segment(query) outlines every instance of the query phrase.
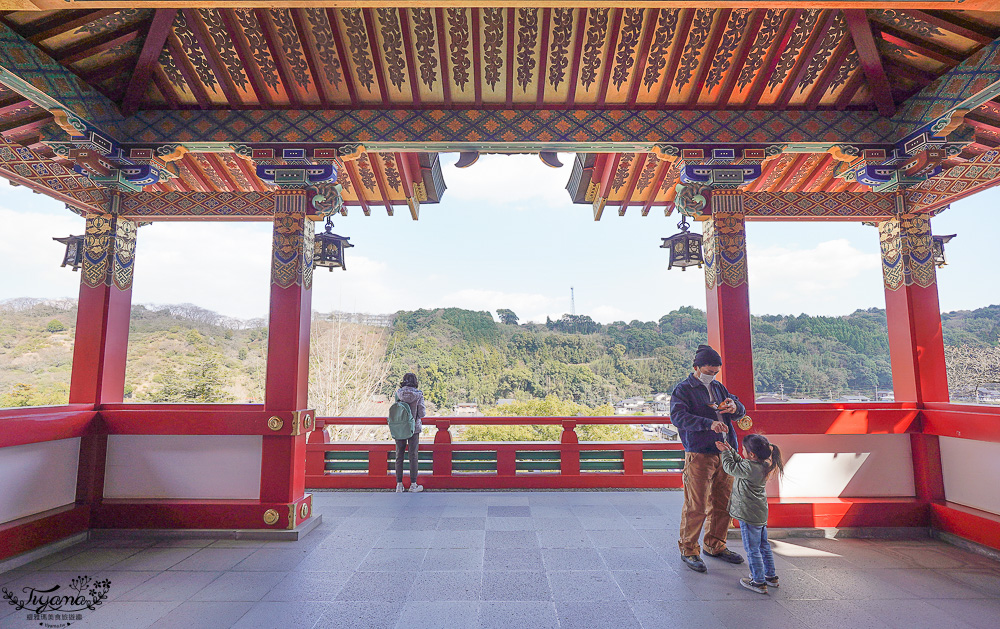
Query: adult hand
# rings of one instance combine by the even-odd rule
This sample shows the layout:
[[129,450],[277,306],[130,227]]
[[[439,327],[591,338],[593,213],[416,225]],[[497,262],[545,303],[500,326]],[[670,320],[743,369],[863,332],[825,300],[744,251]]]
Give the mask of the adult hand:
[[721,451],[730,450],[731,446],[725,441],[716,441],[715,444],[717,448]]
[[720,421],[713,421],[711,425],[711,430],[721,434],[724,434],[728,432],[728,429],[724,422]]
[[734,400],[727,398],[719,405],[718,410],[721,413],[736,413],[736,406]]

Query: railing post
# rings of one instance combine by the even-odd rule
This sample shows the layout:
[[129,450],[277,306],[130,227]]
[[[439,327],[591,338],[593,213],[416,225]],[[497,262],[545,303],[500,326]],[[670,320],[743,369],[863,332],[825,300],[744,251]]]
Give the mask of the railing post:
[[579,441],[578,436],[575,431],[576,425],[576,421],[563,421],[563,431],[560,441],[560,463],[561,475],[580,476],[580,458]]
[[[505,444],[499,444],[497,450],[497,472],[498,476],[516,476],[516,446]],[[509,445],[509,448],[503,448],[507,445]]]
[[372,476],[384,478],[388,476],[389,472],[388,461],[388,454],[387,450],[381,447],[377,447],[369,451],[369,476]]
[[436,421],[437,431],[434,438],[434,445],[432,463],[432,474],[435,476],[452,476],[452,441],[450,431],[450,422],[444,421]]
[[624,450],[623,455],[623,460],[624,474],[627,476],[643,476],[643,450]]

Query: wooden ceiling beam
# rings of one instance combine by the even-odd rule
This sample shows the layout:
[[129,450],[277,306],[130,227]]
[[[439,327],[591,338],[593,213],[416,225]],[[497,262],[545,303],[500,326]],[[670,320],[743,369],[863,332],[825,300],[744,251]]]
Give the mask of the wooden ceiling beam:
[[653,38],[657,29],[659,15],[659,11],[671,9],[658,9],[654,8],[648,10],[648,17],[644,18],[646,25],[646,33],[637,52],[637,58],[627,101],[628,105],[634,107],[637,101],[638,95],[643,82],[643,77]]
[[125,80],[129,77],[134,67],[135,59],[128,57],[123,57],[112,63],[95,69],[79,73],[81,77],[89,84],[93,86],[106,80],[113,78],[119,78]]
[[766,16],[766,10],[760,9],[754,9],[748,21],[747,29],[744,36],[744,41],[734,58],[720,91],[720,101],[714,106],[721,108],[729,105],[728,98],[734,93],[734,89],[761,27]]
[[241,191],[241,187],[232,176],[226,164],[217,154],[207,152],[204,156],[218,175],[226,184],[231,192]]
[[360,205],[365,216],[370,216],[371,210],[365,198],[365,189],[361,182],[357,169],[356,160],[346,162],[345,165],[350,182],[358,200],[358,204]]
[[614,58],[616,52],[623,14],[624,9],[611,9],[611,24],[607,46],[607,50],[602,64],[603,72],[600,84],[597,93],[597,99],[596,103],[598,108],[603,108],[605,105],[615,59]]
[[53,37],[70,32],[94,21],[117,13],[117,9],[104,9],[100,10],[89,11],[73,19],[66,19],[77,12],[59,11],[44,19],[32,24],[26,29],[21,30],[21,35],[31,43],[38,44]]
[[882,40],[946,65],[951,68],[960,64],[963,60],[958,53],[945,47],[925,41],[909,33],[884,25],[880,25]]
[[273,108],[274,103],[269,90],[264,82],[260,67],[256,62],[247,42],[242,36],[242,31],[233,9],[219,9],[218,12],[225,36],[234,44],[236,53],[246,73],[250,85],[256,97],[258,104],[268,109]]
[[744,188],[749,192],[759,191],[771,173],[783,159],[782,154],[767,161],[763,165],[761,175]]
[[32,101],[24,98],[19,94],[15,93],[13,96],[0,101],[0,116],[2,116],[32,104]]
[[384,164],[380,158],[376,161],[373,154],[368,154],[368,158],[369,164],[375,177],[377,187],[383,203],[387,211],[388,216],[393,216],[394,210],[392,206],[391,197],[388,191],[388,185],[385,179],[385,175],[382,166]]
[[151,78],[153,84],[163,97],[167,104],[169,109],[176,109],[180,108],[180,101],[175,88],[166,77],[161,67],[157,63],[153,69],[153,73]]
[[[421,101],[419,82],[416,63],[413,54],[413,48],[409,24],[409,13],[406,8],[398,8],[401,34],[407,69],[407,73],[411,94],[411,99],[415,107],[420,107]],[[369,39],[374,59],[379,59],[377,49],[374,28],[371,20],[367,20],[369,31]],[[376,65],[376,75],[380,77],[380,87],[383,91],[383,98],[388,100],[388,95],[386,91],[384,78],[381,78],[381,64],[379,61]],[[367,13],[372,9],[365,9]]]
[[578,83],[579,83],[580,67],[585,36],[587,20],[589,9],[584,8],[576,11],[577,15],[575,27],[576,38],[571,59],[571,69],[567,77],[569,82],[566,101],[568,106],[572,107],[576,105],[575,96]]
[[[444,8],[434,8],[434,15],[436,26],[438,45],[439,59],[441,67],[441,76],[444,108],[449,109],[453,108],[451,89],[451,81],[449,75],[449,58],[446,40]],[[547,30],[545,30],[545,22],[541,25],[543,41],[547,36]],[[544,68],[544,42],[543,44],[540,62]]]
[[278,38],[275,26],[271,18],[269,9],[253,9],[253,13],[260,27],[261,34],[268,51],[275,64],[281,86],[288,99],[291,106],[297,109],[301,107],[301,101],[297,95],[294,83],[288,72],[287,65],[282,50],[277,44]]
[[[624,217],[628,204],[629,204],[637,186],[638,181],[641,176],[647,160],[651,154],[647,153],[639,153],[632,169],[632,174],[631,179],[622,200],[619,210],[619,215]],[[713,50],[713,47],[708,50]]]
[[664,70],[663,80],[657,104],[658,108],[663,108],[666,104],[675,81],[676,70],[687,41],[690,29],[694,16],[695,9],[682,9],[679,17],[674,46],[667,64]]
[[514,66],[515,54],[515,37],[516,9],[511,7],[502,10],[507,14],[506,25],[506,109],[513,109]]
[[808,97],[806,101],[806,108],[815,110],[819,105],[829,89],[840,68],[846,60],[852,48],[852,42],[850,36],[844,36],[833,52],[827,65],[811,89]]
[[812,171],[799,185],[795,186],[795,191],[809,191],[816,183],[819,178],[828,168],[833,159],[832,155],[826,153],[819,161],[817,165]]
[[865,82],[865,76],[863,71],[855,71],[845,85],[835,105],[836,109],[842,111],[851,106],[854,97]]
[[42,48],[56,61],[62,65],[67,66],[88,58],[96,56],[115,47],[137,39],[141,31],[131,26],[127,26],[86,40],[63,50],[49,50]]
[[154,68],[163,49],[177,13],[177,9],[159,9],[155,12],[141,50],[128,83],[122,103],[122,114],[128,116],[138,110],[139,103],[144,96],[152,79]]
[[316,54],[309,35],[311,31],[302,8],[288,9],[295,30],[299,40],[306,63],[322,107],[328,110],[331,100],[327,92],[328,84],[321,70],[321,62],[316,59]]
[[774,191],[783,191],[783,187],[786,185],[809,158],[811,154],[801,154],[796,156],[778,178],[770,190]]
[[783,109],[787,107],[796,90],[805,77],[814,58],[820,50],[826,35],[835,23],[837,16],[837,10],[826,10],[812,36],[811,42],[801,52],[797,61],[797,70],[793,69],[791,80],[786,82],[774,106],[779,109]]
[[980,45],[986,45],[990,43],[1000,35],[999,29],[987,29],[985,24],[967,21],[947,12],[934,10],[927,11],[909,10],[905,11],[914,18],[974,42]]
[[326,9],[327,19],[329,23],[333,37],[334,46],[337,52],[338,59],[341,61],[341,66],[343,77],[349,96],[352,109],[358,109],[360,104],[356,86],[348,64],[345,60],[349,59],[347,48],[344,44],[341,32],[338,26],[337,12],[334,8]]
[[539,51],[538,83],[536,91],[536,98],[535,105],[536,109],[540,109],[544,108],[544,100],[546,84],[546,71],[548,56],[548,47],[551,17],[551,8],[546,7],[542,11],[541,24],[540,28],[541,34],[541,41]]
[[204,85],[200,81],[189,60],[183,50],[175,35],[171,33],[168,37],[166,46],[185,82],[193,94],[199,107],[203,109],[209,109],[212,105]]
[[936,80],[937,76],[914,67],[891,60],[887,59],[884,66],[887,72],[918,84],[922,88]]
[[[474,108],[478,110],[482,109],[483,102],[482,87],[482,54],[472,54],[473,68],[473,85],[475,101]],[[477,7],[471,9],[471,21],[470,28],[472,32],[472,50],[477,51],[482,50],[480,42],[481,40],[480,27],[481,17],[481,9]]]
[[889,82],[881,62],[881,57],[878,50],[867,15],[864,9],[843,9],[843,13],[860,59],[860,63],[873,95],[878,111],[882,116],[889,117],[895,114],[896,105],[893,99]]
[[752,109],[757,107],[769,79],[774,73],[782,55],[788,45],[797,24],[804,13],[803,9],[789,10],[789,17],[781,28],[783,33],[777,45],[772,47],[768,54],[768,58],[763,64],[760,71],[756,74],[752,84],[750,93],[744,107]]
[[211,72],[215,75],[216,79],[226,98],[230,108],[238,108],[243,104],[236,87],[232,80],[229,72],[218,53],[205,24],[195,9],[185,8],[182,12],[190,30],[194,34],[195,42],[201,50]]
[[657,196],[665,178],[673,165],[669,162],[664,160],[659,162],[657,172],[652,183],[652,187],[649,195],[641,211],[642,216],[647,216]]
[[211,192],[216,191],[214,186],[210,179],[203,171],[197,159],[189,154],[183,155],[180,161],[187,169],[190,174],[196,181],[201,188],[203,192]]
[[38,111],[24,117],[2,123],[0,123],[0,134],[7,136],[19,136],[35,130],[51,122],[52,116],[49,112],[43,109],[39,109]]
[[707,52],[700,62],[700,67],[694,82],[691,95],[688,100],[688,107],[697,103],[705,84],[706,79],[714,61],[714,53],[718,48],[719,44],[724,33],[728,26],[729,20],[732,13],[732,9],[721,9],[718,13],[715,25],[715,32],[711,34],[711,38],[708,43],[705,49]]
[[256,192],[265,192],[270,189],[257,177],[255,168],[252,163],[238,156],[234,156],[234,160],[237,167]]

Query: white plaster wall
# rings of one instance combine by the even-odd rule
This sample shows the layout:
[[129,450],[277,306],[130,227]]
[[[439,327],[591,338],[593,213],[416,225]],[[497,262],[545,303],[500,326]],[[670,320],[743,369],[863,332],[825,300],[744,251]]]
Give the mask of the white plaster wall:
[[909,434],[868,435],[842,435],[808,434],[803,435],[776,435],[770,438],[781,450],[785,463],[785,473],[780,482],[774,479],[768,484],[768,495],[785,498],[842,497],[911,497],[915,495]]
[[945,494],[946,500],[962,504],[966,506],[1000,515],[1000,491],[997,487],[997,480],[1000,476],[1000,443],[979,441],[950,437],[940,437],[940,446]]
[[23,517],[72,503],[75,499],[79,461],[80,438],[67,439],[0,448],[0,524]]
[[260,495],[262,437],[257,435],[112,435],[108,439],[107,462],[104,493],[104,498],[199,499],[258,499]]

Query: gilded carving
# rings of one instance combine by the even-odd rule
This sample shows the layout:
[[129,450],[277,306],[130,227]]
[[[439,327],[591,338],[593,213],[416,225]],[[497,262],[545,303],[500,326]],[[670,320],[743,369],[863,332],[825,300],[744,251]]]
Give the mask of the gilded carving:
[[178,11],[173,26],[173,32],[177,37],[188,59],[194,68],[199,79],[204,85],[216,92],[217,79],[212,71],[194,34],[187,22],[183,12]]
[[644,9],[640,8],[626,8],[624,12],[621,31],[615,57],[615,66],[613,72],[612,81],[618,90],[626,81],[635,62],[635,50],[640,38],[644,23],[643,19]]
[[368,154],[366,152],[361,154],[360,158],[357,160],[359,173],[362,183],[367,190],[375,191],[377,186],[376,179]]
[[315,246],[315,237],[314,224],[312,220],[306,219],[304,223],[301,256],[300,254],[301,264],[302,287],[307,290],[312,288],[315,265],[314,260]]
[[435,44],[435,30],[432,11],[428,8],[416,8],[411,10],[414,28],[416,54],[421,80],[428,88],[432,88],[437,79],[437,50]]
[[273,431],[278,431],[282,429],[284,422],[279,416],[273,416],[268,419],[267,424],[269,429]]
[[400,89],[405,80],[405,65],[403,49],[401,28],[396,8],[377,8],[377,15],[381,25],[382,47],[389,80],[396,88]]
[[390,153],[380,154],[383,164],[383,168],[386,178],[387,184],[394,190],[398,192],[401,186],[401,181],[399,173],[397,169],[393,155]]
[[278,512],[274,509],[269,509],[264,512],[263,519],[264,523],[269,526],[273,525],[278,522],[279,516]]
[[114,285],[122,291],[132,289],[133,278],[134,258],[136,244],[137,224],[133,221],[119,217],[115,217],[115,231],[114,252],[112,266],[112,274]]
[[468,16],[465,9],[459,8],[447,8],[450,41],[449,48],[453,79],[455,84],[463,91],[470,78],[469,72],[472,63],[469,57],[470,35]]
[[802,92],[816,81],[819,75],[826,67],[835,48],[839,46],[846,34],[846,25],[842,12],[837,12],[834,22],[825,35],[817,52],[809,62],[807,69],[798,87],[798,91]]
[[[733,287],[744,285],[747,281],[746,242],[744,216],[742,212],[733,212],[715,211],[716,198],[713,196],[713,213],[706,223],[705,234],[705,248],[710,251],[713,259],[713,285],[708,285],[709,273],[706,269],[706,285],[710,288],[723,284]],[[738,203],[739,195],[727,195],[721,192],[721,198],[732,196],[736,198]],[[706,261],[709,256],[706,250]]]
[[766,54],[776,40],[779,28],[786,12],[780,9],[767,9],[761,27],[741,71],[737,83],[741,91],[753,81],[762,66]]
[[588,12],[588,22],[583,51],[581,74],[581,82],[588,91],[595,80],[601,65],[602,57],[601,53],[603,49],[607,33],[607,27],[609,8],[590,8]]
[[369,44],[361,9],[354,8],[340,10],[346,29],[350,51],[358,81],[371,93],[374,81],[374,66],[369,53]]
[[548,79],[553,88],[558,89],[559,85],[565,78],[566,70],[569,64],[569,59],[568,55],[573,31],[574,10],[570,8],[555,8],[552,12],[552,29],[550,37],[549,68],[549,74]]
[[648,92],[658,80],[667,63],[667,55],[676,27],[679,13],[679,9],[660,9],[656,29],[646,65],[643,82]]
[[750,9],[735,9],[732,13],[712,62],[712,65],[706,79],[706,87],[712,89],[721,83],[724,75],[731,65],[732,56],[743,39],[750,13]]
[[652,183],[658,162],[658,160],[647,159],[643,169],[637,181],[636,191],[641,193]]
[[705,285],[707,289],[712,290],[717,286],[718,276],[718,257],[716,253],[716,237],[713,220],[707,220],[702,223],[703,227],[703,252],[705,279]]
[[235,9],[234,13],[246,37],[255,62],[259,65],[261,78],[271,90],[276,90],[278,85],[278,75],[276,66],[268,50],[267,44],[263,37],[261,28],[251,10],[247,9]]
[[859,67],[860,60],[856,50],[851,50],[848,54],[845,60],[838,69],[836,74],[831,82],[829,90],[833,90],[846,83],[853,71]]
[[682,88],[690,81],[698,62],[699,56],[704,48],[710,33],[715,13],[715,9],[698,9],[695,15],[683,53],[676,73],[675,84],[678,88]]
[[536,62],[534,51],[538,36],[538,8],[519,8],[518,13],[518,35],[517,58],[517,84],[525,91],[531,81]]
[[214,44],[214,48],[219,55],[233,83],[242,89],[247,89],[248,80],[244,72],[243,65],[239,57],[232,40],[227,34],[217,10],[207,9],[198,9],[198,13],[205,24]]
[[933,261],[933,249],[929,214],[902,214],[893,219],[879,223],[880,244],[882,256],[884,287],[890,290],[897,290],[901,287],[914,285],[926,288],[936,283],[936,268]]
[[806,42],[814,30],[820,15],[821,11],[816,9],[806,11],[799,19],[774,71],[768,81],[768,87],[772,90],[784,81],[794,64]]
[[308,519],[310,512],[309,503],[303,502],[300,507],[300,512],[299,510],[300,519]]
[[85,231],[82,272],[81,280],[85,286],[96,288],[107,284],[111,262],[114,228],[114,217],[110,214],[96,214],[87,216]]
[[163,48],[158,58],[158,63],[163,70],[169,82],[174,86],[182,88],[186,85],[183,76],[167,48]]
[[[311,282],[312,255],[307,255],[305,251],[305,243],[313,233],[312,222],[305,218],[306,194],[304,190],[286,190],[276,195],[273,231],[272,270],[271,279],[272,283],[282,288],[286,288],[296,285],[302,286],[307,279]],[[305,271],[310,268],[310,274]]]
[[620,160],[617,168],[614,174],[612,182],[612,189],[616,192],[624,186],[628,178],[632,163],[634,159],[634,154],[627,153],[623,155]]
[[308,88],[312,81],[307,62],[304,57],[299,44],[300,36],[297,32],[288,10],[280,9],[271,9],[269,12],[276,26],[282,49],[282,53],[296,83],[303,88]]
[[919,20],[907,13],[901,11],[891,10],[868,9],[867,13],[869,16],[882,23],[898,28],[903,31],[917,35],[923,38],[930,38],[943,36],[943,32],[937,27],[932,24]]
[[337,54],[332,29],[325,9],[307,8],[305,12],[312,32],[315,48],[319,56],[326,80],[335,86],[339,85],[342,79],[341,72],[342,66]]
[[504,22],[504,8],[483,8],[482,12],[484,32],[483,46],[484,74],[485,81],[493,90],[499,81],[503,62],[502,53]]

